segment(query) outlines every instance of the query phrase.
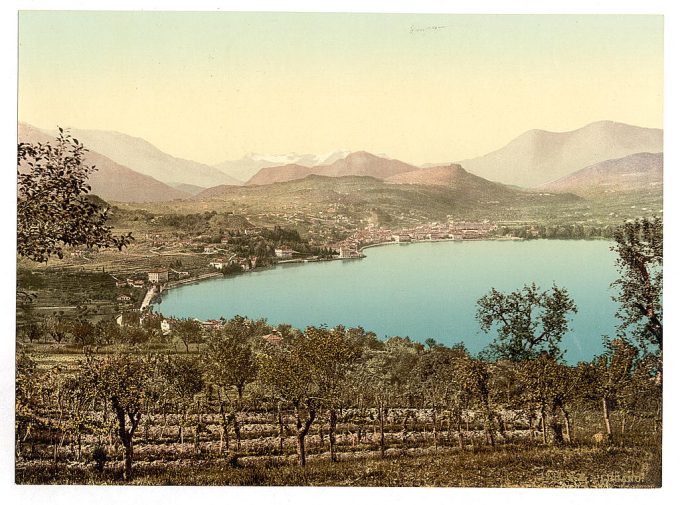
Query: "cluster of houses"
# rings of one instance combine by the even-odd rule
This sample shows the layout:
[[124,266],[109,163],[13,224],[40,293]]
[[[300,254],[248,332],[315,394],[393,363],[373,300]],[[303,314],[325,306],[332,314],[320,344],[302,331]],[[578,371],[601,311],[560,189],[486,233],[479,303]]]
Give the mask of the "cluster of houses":
[[330,246],[336,250],[340,251],[340,258],[360,256],[359,250],[364,246],[382,243],[408,243],[416,241],[461,240],[469,240],[485,238],[491,231],[497,229],[496,225],[487,221],[481,222],[454,222],[443,224],[437,222],[396,231],[371,225],[357,231],[345,240]]
[[209,262],[209,266],[217,270],[223,270],[228,267],[234,265],[238,265],[243,271],[247,271],[257,266],[257,262],[258,258],[255,256],[251,256],[247,258],[237,258],[234,256],[226,260],[224,257],[218,257],[214,258]]
[[145,286],[145,280],[133,279],[128,278],[123,280],[116,280],[116,287],[119,288],[129,287],[141,289]]
[[[145,315],[135,311],[124,314],[120,314],[116,320],[119,326],[142,324]],[[223,319],[218,320],[214,319],[203,321],[198,320],[204,331],[208,333],[221,330],[227,322]],[[261,337],[262,341],[268,344],[278,346],[282,344],[284,340],[279,331],[273,330],[272,332]],[[165,336],[172,334],[172,326],[177,320],[173,318],[168,318],[160,320],[160,327],[161,333]]]
[[[129,278],[123,279],[114,278],[116,287],[119,288],[125,288],[142,289],[149,285],[153,286],[163,284],[169,281],[170,270],[166,268],[155,268],[147,272],[147,281],[140,279],[133,279]],[[121,293],[116,296],[116,302],[123,304],[128,304],[132,302],[133,297],[125,293]],[[188,272],[176,272],[181,279],[182,274],[189,275]]]
[[128,287],[141,289],[145,287],[147,283],[154,284],[160,284],[168,282],[169,278],[169,269],[163,268],[156,268],[147,272],[147,276],[148,280],[125,278],[127,279],[118,279],[114,277],[116,287],[121,288]]

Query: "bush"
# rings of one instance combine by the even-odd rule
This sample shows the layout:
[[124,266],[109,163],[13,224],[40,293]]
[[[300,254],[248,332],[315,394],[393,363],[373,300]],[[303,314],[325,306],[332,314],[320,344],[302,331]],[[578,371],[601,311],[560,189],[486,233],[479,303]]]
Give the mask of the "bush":
[[104,471],[105,464],[109,461],[109,457],[105,448],[101,446],[95,446],[92,453],[92,459],[95,463],[95,467],[97,471],[102,472]]

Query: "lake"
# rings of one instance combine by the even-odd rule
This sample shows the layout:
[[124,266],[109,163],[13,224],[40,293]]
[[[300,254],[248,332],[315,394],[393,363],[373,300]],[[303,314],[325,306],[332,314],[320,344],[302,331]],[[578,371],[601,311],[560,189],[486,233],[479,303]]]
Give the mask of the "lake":
[[271,324],[288,323],[300,328],[315,324],[361,326],[383,337],[400,335],[422,342],[431,337],[447,346],[462,341],[472,353],[477,353],[493,340],[493,336],[482,333],[475,318],[477,300],[493,287],[501,291],[511,291],[533,281],[544,290],[555,284],[567,289],[578,307],[578,313],[572,317],[571,330],[562,340],[566,360],[571,363],[590,359],[603,350],[602,335],[615,335],[617,305],[612,300],[611,282],[617,278],[614,253],[609,250],[611,243],[606,241],[535,240],[531,241],[481,241],[420,243],[374,247],[365,250],[366,258],[313,263],[287,264],[231,277],[214,279],[169,290],[154,309],[168,316],[208,319],[230,318],[238,314],[252,318],[266,318]]

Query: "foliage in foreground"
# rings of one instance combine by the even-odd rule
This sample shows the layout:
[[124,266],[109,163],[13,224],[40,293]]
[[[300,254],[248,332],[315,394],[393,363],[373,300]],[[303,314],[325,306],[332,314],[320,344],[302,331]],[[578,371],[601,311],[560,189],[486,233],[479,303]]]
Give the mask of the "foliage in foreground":
[[88,247],[123,247],[130,242],[132,236],[113,237],[111,227],[106,224],[108,210],[93,199],[88,198],[90,187],[87,183],[88,177],[96,168],[84,164],[83,158],[86,151],[82,144],[61,129],[55,144],[18,144],[17,163],[18,190],[17,203],[17,254],[37,262],[46,262],[52,255],[63,258],[63,246],[84,245]]

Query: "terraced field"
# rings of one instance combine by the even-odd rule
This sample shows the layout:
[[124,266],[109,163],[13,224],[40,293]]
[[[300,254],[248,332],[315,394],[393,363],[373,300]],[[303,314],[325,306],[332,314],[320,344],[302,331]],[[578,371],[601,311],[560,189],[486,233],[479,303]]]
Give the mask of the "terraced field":
[[[573,413],[573,440],[568,446],[554,447],[542,443],[541,432],[519,411],[498,409],[499,421],[494,447],[488,446],[482,413],[467,409],[463,415],[464,424],[459,437],[454,418],[444,409],[387,407],[381,433],[379,412],[374,408],[352,408],[339,410],[335,430],[336,463],[331,463],[329,412],[320,412],[306,438],[307,470],[298,470],[294,411],[254,403],[226,424],[215,397],[202,393],[185,406],[164,403],[148,404],[134,439],[134,463],[136,483],[234,484],[397,485],[487,486],[648,487],[658,485],[660,461],[653,418],[639,417],[628,420],[626,437],[612,448],[595,444],[592,436],[601,429],[599,412],[585,411]],[[82,405],[76,416],[80,425],[69,420],[69,392],[65,389],[60,401],[41,413],[45,421],[17,440],[16,482],[116,483],[123,469],[123,449],[112,413]],[[65,350],[63,354],[34,354],[40,371],[58,371],[61,377],[71,376],[83,357]],[[623,431],[623,417],[614,412],[611,424]],[[501,467],[500,461],[506,461],[496,476],[489,468]],[[458,473],[449,473],[450,466],[460,469]],[[102,466],[96,471],[98,455]],[[415,472],[418,467],[428,472]]]

